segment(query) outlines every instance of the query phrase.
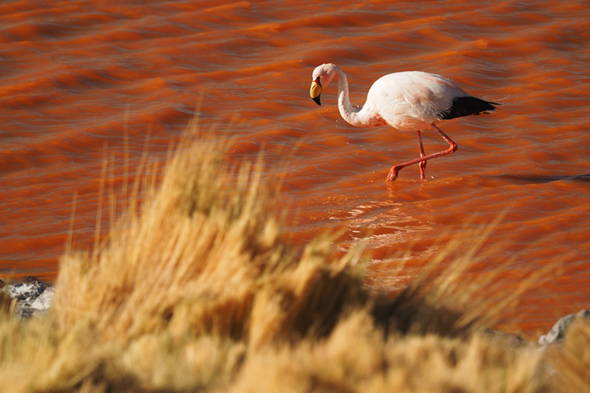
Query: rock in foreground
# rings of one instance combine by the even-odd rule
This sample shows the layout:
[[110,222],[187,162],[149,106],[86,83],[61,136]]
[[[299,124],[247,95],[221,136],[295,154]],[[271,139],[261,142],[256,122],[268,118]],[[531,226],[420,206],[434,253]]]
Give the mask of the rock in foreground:
[[22,318],[29,318],[46,312],[51,305],[55,291],[53,286],[32,277],[29,277],[24,282],[16,283],[6,284],[1,290],[14,301],[15,306],[14,310],[17,315]]

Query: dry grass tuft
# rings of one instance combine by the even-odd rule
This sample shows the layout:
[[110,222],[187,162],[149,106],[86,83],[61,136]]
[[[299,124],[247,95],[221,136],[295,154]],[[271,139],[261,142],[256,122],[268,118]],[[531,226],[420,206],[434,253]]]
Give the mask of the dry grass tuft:
[[[54,309],[46,316],[27,322],[17,322],[4,313],[0,325],[0,386],[10,386],[11,392],[329,392],[535,392],[548,388],[546,381],[538,376],[542,353],[529,346],[511,347],[505,342],[478,333],[478,329],[494,312],[479,307],[500,299],[476,294],[493,286],[491,279],[465,286],[463,273],[468,271],[470,253],[443,271],[430,269],[393,299],[369,292],[363,285],[359,250],[354,250],[338,260],[330,255],[330,238],[317,239],[300,250],[281,241],[280,223],[269,214],[272,194],[264,189],[257,165],[245,165],[235,170],[228,169],[221,158],[225,144],[209,140],[182,145],[166,167],[160,184],[148,177],[132,191],[129,209],[93,252],[71,252],[63,257],[57,283]],[[566,383],[584,379],[574,371],[564,376]]]

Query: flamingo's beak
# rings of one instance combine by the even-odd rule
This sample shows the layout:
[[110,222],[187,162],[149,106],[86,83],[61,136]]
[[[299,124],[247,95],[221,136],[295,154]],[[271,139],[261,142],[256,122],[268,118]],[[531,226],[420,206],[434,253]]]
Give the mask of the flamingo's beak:
[[317,79],[311,83],[310,92],[310,98],[319,105],[321,105],[320,97],[322,89],[319,79],[320,78]]

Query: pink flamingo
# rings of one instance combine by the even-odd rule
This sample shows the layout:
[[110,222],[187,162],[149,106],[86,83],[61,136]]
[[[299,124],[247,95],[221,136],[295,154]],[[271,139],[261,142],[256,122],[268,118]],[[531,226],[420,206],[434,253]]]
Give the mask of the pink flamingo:
[[[387,125],[402,131],[416,131],[419,139],[420,157],[394,166],[390,169],[386,181],[392,181],[396,179],[400,170],[409,165],[419,164],[421,179],[425,179],[425,169],[428,160],[453,153],[457,150],[457,144],[437,126],[434,122],[470,115],[477,115],[495,110],[496,103],[473,97],[460,88],[452,81],[436,74],[417,71],[399,72],[385,75],[376,80],[370,88],[364,105],[360,108],[354,108],[350,103],[348,82],[345,74],[337,65],[329,63],[318,66],[313,70],[310,97],[321,106],[320,95],[323,88],[328,86],[335,77],[338,82],[338,107],[343,120],[356,127],[375,127]],[[445,150],[428,155],[424,152],[421,131],[432,127],[450,146]]]

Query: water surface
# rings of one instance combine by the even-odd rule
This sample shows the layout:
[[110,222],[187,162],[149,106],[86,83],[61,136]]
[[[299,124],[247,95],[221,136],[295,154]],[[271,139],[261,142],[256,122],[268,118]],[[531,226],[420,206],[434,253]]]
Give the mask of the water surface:
[[[415,243],[415,251],[407,256],[408,263],[422,263],[438,252],[436,238],[466,235],[505,214],[490,236],[490,251],[481,262],[487,268],[513,263],[505,275],[507,292],[520,284],[509,272],[521,268],[542,268],[557,258],[568,262],[547,285],[527,294],[517,311],[523,317],[519,327],[526,330],[546,329],[558,316],[590,305],[590,112],[588,106],[590,95],[590,8],[586,1],[479,1],[418,2],[414,1],[324,1],[319,4],[299,1],[67,1],[35,2],[16,0],[0,4],[0,257],[1,272],[54,278],[69,230],[72,202],[76,193],[74,236],[80,248],[92,244],[105,150],[116,165],[103,187],[120,187],[127,171],[132,177],[144,150],[164,160],[169,146],[196,113],[202,128],[236,139],[231,160],[253,159],[264,145],[268,176],[284,176],[284,208],[292,212],[289,229],[294,240],[303,242],[324,229],[345,231],[338,247],[345,249],[352,241],[364,240],[372,254],[375,286],[395,285],[391,270],[396,253]],[[408,70],[436,72],[455,80],[472,94],[503,104],[495,114],[442,122],[441,127],[460,145],[457,154],[429,162],[427,182],[418,180],[418,167],[404,169],[395,183],[388,185],[383,182],[390,166],[419,155],[415,133],[402,133],[386,128],[353,129],[340,118],[335,105],[335,85],[323,94],[324,107],[317,107],[307,96],[312,68],[323,62],[336,62],[348,73],[353,103],[362,104],[370,83],[385,73]],[[445,148],[445,143],[433,133],[425,134],[427,153]]]

